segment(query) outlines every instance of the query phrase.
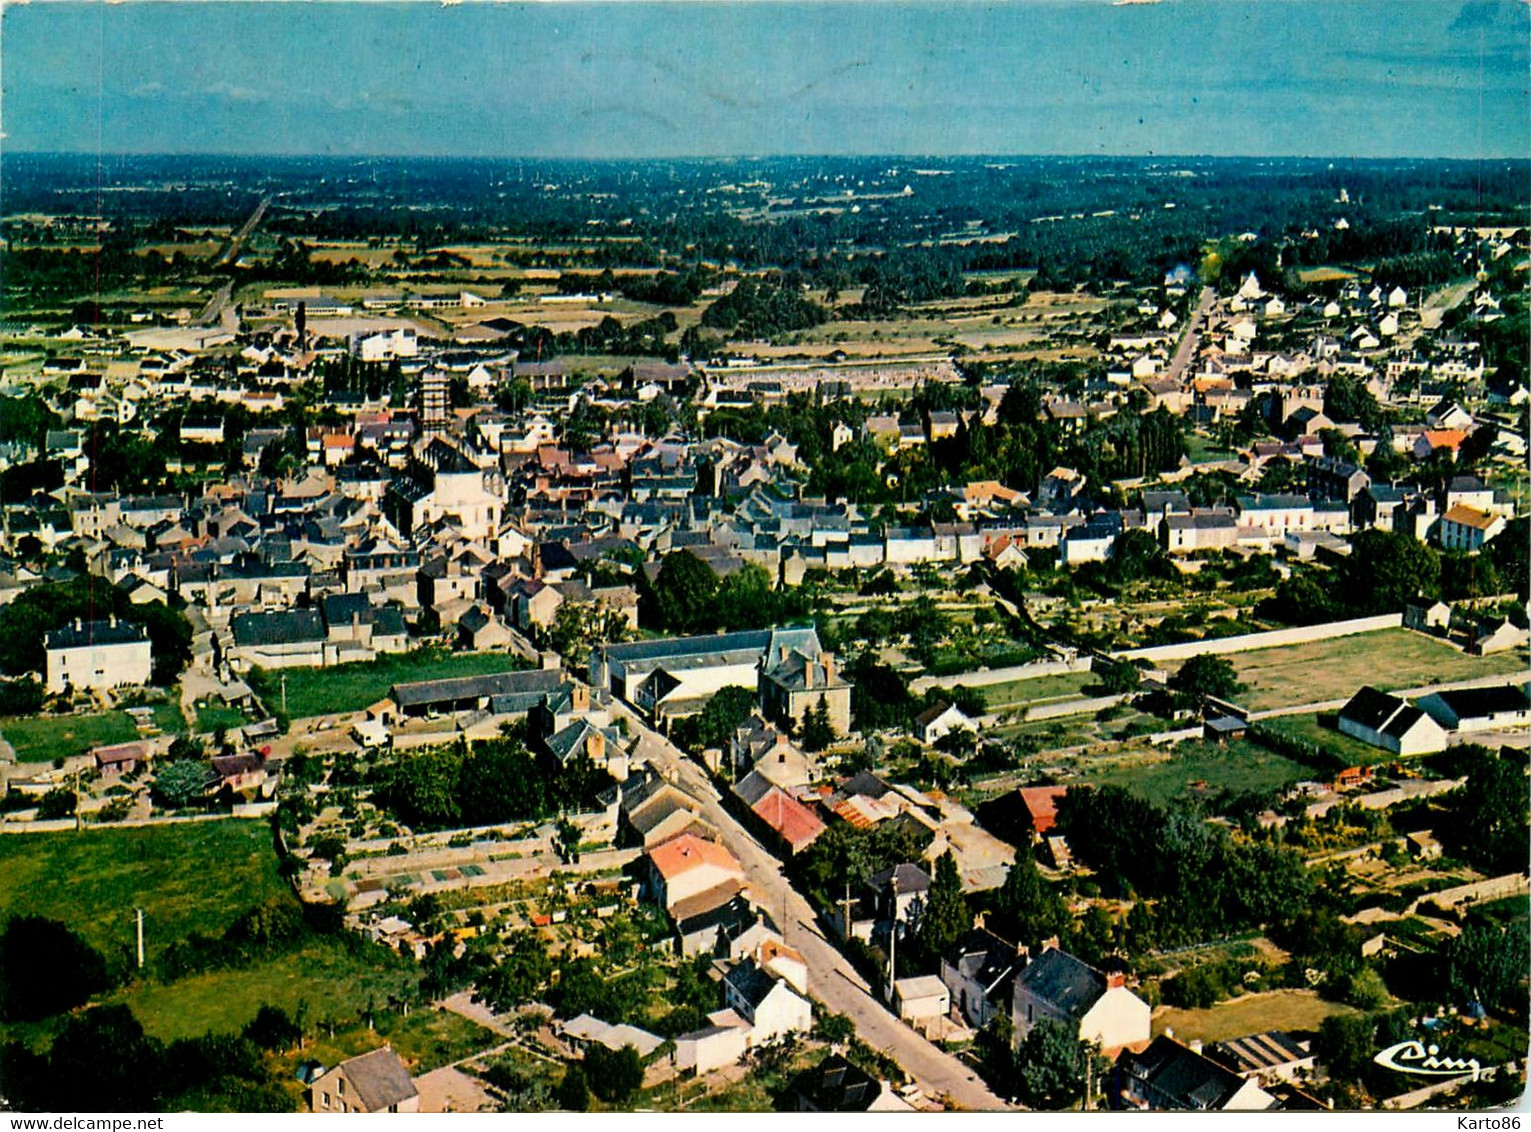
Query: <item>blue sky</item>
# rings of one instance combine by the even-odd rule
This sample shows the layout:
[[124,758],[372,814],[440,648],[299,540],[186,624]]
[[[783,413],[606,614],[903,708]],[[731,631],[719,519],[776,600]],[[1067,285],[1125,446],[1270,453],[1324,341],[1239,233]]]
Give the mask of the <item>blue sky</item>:
[[0,123],[8,149],[131,153],[372,154],[595,157],[798,154],[1168,154],[1525,157],[1531,140],[1531,6],[1522,0],[1177,0],[1116,5],[1107,0],[1013,0],[1009,3],[760,3],[459,4],[417,3],[62,3],[7,5],[0,20]]

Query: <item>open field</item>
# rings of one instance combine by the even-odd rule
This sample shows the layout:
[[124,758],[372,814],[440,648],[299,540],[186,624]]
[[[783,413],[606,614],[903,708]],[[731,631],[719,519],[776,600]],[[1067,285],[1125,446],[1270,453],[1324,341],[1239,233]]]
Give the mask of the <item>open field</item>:
[[169,944],[193,931],[220,933],[245,909],[290,892],[277,873],[270,831],[264,823],[229,819],[139,828],[92,829],[74,833],[9,835],[0,838],[0,917],[26,912],[41,913],[67,924],[107,955],[127,955],[134,941],[133,908],[145,909],[146,947],[150,960]]
[[275,672],[250,673],[250,684],[272,711],[283,711],[293,719],[357,712],[385,697],[393,685],[400,683],[512,671],[527,667],[519,658],[505,653],[447,653],[437,650],[426,649],[381,657],[371,661],[320,668],[290,668]]
[[1397,628],[1303,644],[1228,655],[1246,689],[1237,699],[1252,711],[1348,698],[1365,683],[1386,691],[1493,675],[1514,675],[1526,671],[1525,655],[1514,651],[1483,657],[1470,656],[1442,642],[1407,629]]
[[340,939],[317,938],[294,950],[244,967],[210,971],[165,984],[147,979],[129,986],[107,1000],[128,1005],[150,1035],[166,1041],[211,1032],[235,1032],[251,1021],[262,1004],[276,1005],[293,1017],[305,1012],[310,1023],[330,1021],[348,1025],[372,1006],[379,1011],[386,1009],[390,996],[397,996],[418,981],[418,968],[379,964],[376,955],[354,950]]
[[1088,780],[1123,786],[1158,804],[1191,792],[1190,783],[1203,783],[1198,792],[1279,790],[1295,782],[1312,777],[1313,771],[1297,762],[1249,742],[1236,740],[1221,746],[1197,741],[1180,743],[1170,751],[1151,749],[1137,750],[1121,756],[1104,756],[1084,761]]
[[1097,678],[1092,673],[1080,672],[1053,675],[984,686],[979,688],[990,711],[998,711],[1026,704],[1058,700],[1080,695],[1084,688],[1095,682]]
[[[103,713],[83,715],[15,717],[0,721],[0,733],[14,746],[17,762],[47,762],[88,752],[94,747],[132,741],[140,735],[131,717],[121,710]],[[155,723],[166,733],[186,731],[186,722],[177,703],[153,704]]]
[[1159,1008],[1153,1014],[1153,1033],[1160,1034],[1171,1028],[1178,1040],[1219,1041],[1273,1030],[1296,1031],[1316,1031],[1325,1017],[1358,1013],[1353,1008],[1324,1000],[1311,990],[1283,989],[1246,995],[1203,1009]]

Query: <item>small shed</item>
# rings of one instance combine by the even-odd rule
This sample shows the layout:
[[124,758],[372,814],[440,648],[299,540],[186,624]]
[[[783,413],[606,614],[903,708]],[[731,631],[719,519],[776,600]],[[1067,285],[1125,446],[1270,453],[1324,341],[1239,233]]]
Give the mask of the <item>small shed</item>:
[[1249,726],[1247,720],[1231,715],[1218,715],[1204,721],[1204,740],[1220,744],[1231,740],[1245,738]]
[[937,975],[911,977],[895,981],[895,996],[899,1018],[910,1021],[919,1021],[943,1017],[950,1012],[950,989]]

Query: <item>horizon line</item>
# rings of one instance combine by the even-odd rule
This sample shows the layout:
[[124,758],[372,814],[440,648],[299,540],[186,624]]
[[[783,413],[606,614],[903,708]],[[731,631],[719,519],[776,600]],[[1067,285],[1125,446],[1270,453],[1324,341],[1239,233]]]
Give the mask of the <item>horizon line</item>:
[[356,154],[321,152],[196,151],[191,152],[12,148],[0,143],[0,161],[7,155],[46,157],[173,159],[320,160],[539,161],[637,164],[656,162],[715,162],[855,159],[1036,161],[1041,160],[1236,161],[1415,162],[1501,162],[1531,164],[1531,157],[1509,153],[1483,156],[1451,155],[1352,155],[1281,153],[1132,153],[1042,152],[1022,153],[988,152],[939,153],[908,151],[742,153],[724,154],[666,154],[646,156],[621,156],[383,152]]

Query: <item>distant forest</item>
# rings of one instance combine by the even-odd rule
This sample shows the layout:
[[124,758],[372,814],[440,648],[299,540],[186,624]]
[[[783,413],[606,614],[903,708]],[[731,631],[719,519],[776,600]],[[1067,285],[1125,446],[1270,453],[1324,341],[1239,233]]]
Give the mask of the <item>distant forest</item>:
[[[487,240],[504,244],[506,262],[539,267],[539,243],[570,247],[557,266],[590,271],[661,268],[677,273],[674,299],[694,290],[709,266],[778,271],[783,286],[864,291],[868,315],[912,302],[957,295],[982,284],[974,273],[1032,271],[1046,288],[1109,281],[1153,283],[1181,264],[1195,268],[1209,235],[1250,232],[1268,249],[1293,241],[1286,265],[1379,261],[1398,280],[1428,280],[1438,271],[1441,241],[1429,232],[1434,225],[1526,225],[1531,166],[1528,162],[998,158],[797,158],[627,163],[498,160],[165,158],[6,154],[3,167],[8,213],[99,214],[113,220],[117,239],[242,220],[263,193],[275,197],[265,225],[295,241],[396,236],[425,249]],[[810,325],[816,313],[799,307],[789,317]]]

